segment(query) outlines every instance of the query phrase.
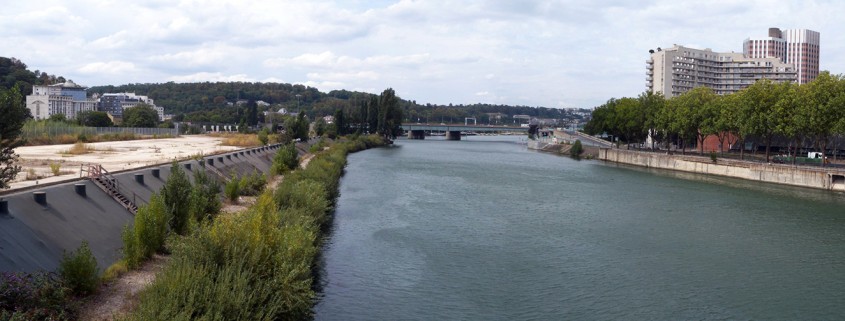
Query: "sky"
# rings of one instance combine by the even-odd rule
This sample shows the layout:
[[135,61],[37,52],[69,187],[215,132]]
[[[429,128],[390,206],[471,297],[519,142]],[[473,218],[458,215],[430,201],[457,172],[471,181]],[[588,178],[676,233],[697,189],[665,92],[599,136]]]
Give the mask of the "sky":
[[647,50],[678,45],[740,53],[744,39],[766,37],[770,28],[815,30],[821,32],[821,69],[837,74],[845,72],[845,23],[841,22],[845,1],[728,1],[724,0],[690,1],[666,0],[625,1],[525,0],[431,1],[403,0],[395,1],[175,0],[94,1],[90,0],[8,1],[0,12],[0,56],[19,58],[32,69],[63,76],[85,86],[114,85],[137,83],[228,81],[295,83],[315,87],[324,92],[339,89],[376,93],[392,87],[398,96],[424,104],[464,104],[481,103],[568,108],[593,108],[612,98],[635,96],[645,91]]

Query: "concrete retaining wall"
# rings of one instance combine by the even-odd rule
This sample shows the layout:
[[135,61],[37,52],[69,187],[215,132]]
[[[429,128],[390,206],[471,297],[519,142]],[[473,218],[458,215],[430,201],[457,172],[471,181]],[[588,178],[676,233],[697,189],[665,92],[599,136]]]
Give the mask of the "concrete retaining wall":
[[[88,241],[93,254],[97,260],[101,271],[116,262],[121,256],[122,241],[120,236],[123,226],[133,224],[134,216],[116,201],[89,180],[81,179],[52,185],[10,192],[1,196],[8,206],[6,212],[0,211],[0,271],[31,272],[40,270],[53,271],[58,267],[64,251],[73,251],[84,241]],[[268,173],[273,156],[281,145],[272,145],[267,147],[235,151],[204,157],[208,166],[207,159],[215,159],[214,167],[219,175],[229,179],[233,175],[246,175],[253,172]],[[139,206],[147,203],[153,193],[161,189],[171,172],[172,163],[164,163],[159,165],[114,173],[123,194]],[[187,160],[178,163],[192,181],[195,172],[204,169],[197,160]],[[34,201],[34,193],[46,193],[46,202],[42,204]],[[75,184],[85,184],[85,197],[75,192]],[[135,174],[143,174],[143,184],[136,181]],[[152,172],[157,168],[160,177],[153,177]],[[213,176],[217,175],[210,170],[206,173]],[[216,161],[221,156],[226,162]],[[190,164],[191,169],[187,169],[186,164]]]
[[739,178],[756,181],[805,187],[820,189],[845,191],[845,171],[838,169],[794,166],[781,164],[758,163],[719,159],[717,163],[713,163],[709,157],[682,155],[672,155],[616,149],[601,148],[597,159],[613,162],[651,168],[655,168]]

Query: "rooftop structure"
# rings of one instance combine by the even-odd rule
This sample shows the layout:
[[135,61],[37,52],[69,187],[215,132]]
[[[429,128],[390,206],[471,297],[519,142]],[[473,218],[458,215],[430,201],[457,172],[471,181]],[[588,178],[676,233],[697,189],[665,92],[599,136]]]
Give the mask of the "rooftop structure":
[[95,110],[96,106],[96,99],[91,98],[87,98],[87,88],[79,85],[69,80],[65,83],[43,86],[33,86],[33,94],[26,96],[26,105],[33,117],[37,120],[46,119],[55,114],[63,114],[66,118],[71,119],[75,118],[78,113],[85,111]]
[[804,29],[793,29],[783,30],[776,28],[769,28],[768,37],[758,38],[749,38],[744,41],[743,46],[743,52],[747,57],[754,58],[777,58],[786,63],[792,64],[797,72],[797,83],[802,84],[810,82],[818,76],[819,72],[819,63],[820,33],[815,31]]
[[763,58],[749,58],[739,53],[725,53],[715,52],[710,49],[696,49],[676,45],[671,48],[652,51],[650,59],[646,61],[647,65],[646,88],[655,93],[661,92],[667,97],[675,97],[696,87],[709,87],[716,93],[721,95],[733,93],[743,89],[761,79],[769,79],[775,82],[795,82],[797,78],[797,72],[791,64],[785,63],[778,58],[771,57]]

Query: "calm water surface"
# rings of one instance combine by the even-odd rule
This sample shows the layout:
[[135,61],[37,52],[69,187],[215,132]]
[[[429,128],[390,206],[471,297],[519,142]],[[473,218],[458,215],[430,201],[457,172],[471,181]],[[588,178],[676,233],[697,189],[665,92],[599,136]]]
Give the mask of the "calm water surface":
[[397,146],[351,154],[331,232],[322,253],[321,290],[315,313],[317,320],[408,320],[705,319],[822,320],[845,319],[845,195],[720,178],[616,166],[594,161],[580,161],[526,150],[517,137],[472,137],[459,142],[428,139],[423,141],[399,140]]

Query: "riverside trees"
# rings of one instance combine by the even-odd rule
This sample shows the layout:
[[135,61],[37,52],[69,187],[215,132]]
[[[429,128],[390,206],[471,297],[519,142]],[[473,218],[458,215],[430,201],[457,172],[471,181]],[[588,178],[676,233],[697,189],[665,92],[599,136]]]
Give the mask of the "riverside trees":
[[644,93],[637,98],[610,99],[607,103],[595,108],[592,117],[584,131],[592,135],[604,133],[612,135],[629,144],[643,142],[650,131],[652,138],[668,145],[671,141],[685,150],[686,144],[701,143],[706,136],[715,134],[721,145],[730,144],[731,136],[741,143],[748,137],[757,137],[766,147],[766,157],[768,161],[772,143],[775,137],[784,137],[790,141],[790,153],[796,153],[803,142],[810,142],[817,150],[826,151],[833,137],[845,135],[845,78],[841,75],[833,75],[825,71],[813,82],[800,86],[789,83],[777,84],[769,80],[760,80],[745,89],[733,94],[718,96],[705,87],[696,88],[676,97],[667,99],[659,94]]

